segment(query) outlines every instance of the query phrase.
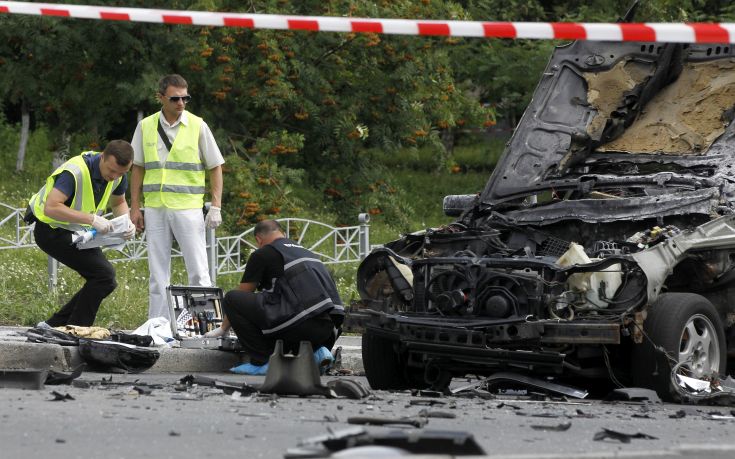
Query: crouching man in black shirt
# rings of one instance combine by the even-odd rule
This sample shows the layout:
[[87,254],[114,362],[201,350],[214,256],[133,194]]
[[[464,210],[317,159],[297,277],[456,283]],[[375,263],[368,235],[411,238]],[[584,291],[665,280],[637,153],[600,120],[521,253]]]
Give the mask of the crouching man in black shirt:
[[333,358],[330,351],[339,334],[344,315],[344,310],[335,284],[326,268],[316,255],[285,236],[279,223],[273,220],[258,222],[253,232],[259,248],[252,253],[247,263],[239,288],[228,292],[223,299],[223,308],[226,316],[221,327],[205,335],[209,337],[222,336],[232,327],[242,346],[250,354],[250,362],[231,369],[234,373],[247,374],[266,374],[268,357],[273,353],[276,340],[283,340],[285,350],[297,351],[300,341],[310,341],[319,367],[330,365]]

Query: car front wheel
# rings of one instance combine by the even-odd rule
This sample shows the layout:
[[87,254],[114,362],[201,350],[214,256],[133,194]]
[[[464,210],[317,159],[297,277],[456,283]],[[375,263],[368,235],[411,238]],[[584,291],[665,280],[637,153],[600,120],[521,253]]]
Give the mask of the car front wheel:
[[644,343],[634,346],[632,357],[632,375],[634,384],[656,390],[660,397],[669,401],[679,401],[678,393],[672,384],[671,371],[674,365],[682,363],[679,372],[684,375],[699,379],[713,375],[724,374],[726,369],[726,348],[724,331],[720,317],[711,302],[700,295],[688,293],[669,293],[661,295],[653,305],[649,306],[648,315],[643,325]]

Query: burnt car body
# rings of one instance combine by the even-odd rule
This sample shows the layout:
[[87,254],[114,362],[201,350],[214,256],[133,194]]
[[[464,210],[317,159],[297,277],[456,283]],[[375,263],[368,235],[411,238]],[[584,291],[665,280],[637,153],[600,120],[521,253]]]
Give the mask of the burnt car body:
[[735,346],[735,122],[735,53],[730,46],[578,41],[555,49],[527,108],[484,190],[476,195],[447,196],[444,201],[444,213],[457,219],[447,226],[407,235],[374,251],[359,265],[357,282],[362,308],[368,315],[363,336],[363,360],[370,385],[387,389],[447,385],[453,375],[486,375],[510,369],[550,375],[599,378],[654,388],[666,398],[673,398],[671,367],[680,362],[682,374],[702,378],[726,374],[727,358]]

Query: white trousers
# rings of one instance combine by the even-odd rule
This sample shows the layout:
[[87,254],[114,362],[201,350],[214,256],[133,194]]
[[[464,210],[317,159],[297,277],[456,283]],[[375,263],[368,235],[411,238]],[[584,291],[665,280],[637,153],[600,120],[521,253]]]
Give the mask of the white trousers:
[[163,317],[172,320],[169,313],[168,298],[166,288],[170,285],[172,244],[175,237],[183,256],[188,276],[188,285],[211,287],[211,282],[208,269],[208,261],[206,247],[204,217],[201,209],[176,210],[165,208],[145,208],[144,214],[150,276],[149,313],[148,318]]

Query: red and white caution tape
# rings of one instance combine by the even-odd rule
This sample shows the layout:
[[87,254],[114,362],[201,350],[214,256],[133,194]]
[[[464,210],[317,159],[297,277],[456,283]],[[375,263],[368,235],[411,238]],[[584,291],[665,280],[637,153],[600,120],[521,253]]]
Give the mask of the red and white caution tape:
[[334,32],[365,32],[406,35],[540,39],[573,39],[603,41],[635,41],[691,43],[735,43],[735,23],[552,23],[456,21],[449,21],[336,17],[299,16],[189,11],[39,3],[0,1],[0,13],[139,22],[209,26],[240,27],[259,29],[300,30]]

